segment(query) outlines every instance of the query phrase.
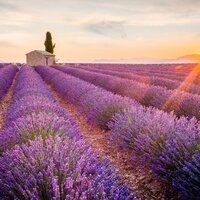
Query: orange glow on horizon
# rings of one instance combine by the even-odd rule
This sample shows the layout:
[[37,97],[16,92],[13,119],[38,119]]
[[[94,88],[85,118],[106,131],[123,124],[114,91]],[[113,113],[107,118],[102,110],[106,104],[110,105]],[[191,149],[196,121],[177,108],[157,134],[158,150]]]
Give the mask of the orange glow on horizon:
[[[164,109],[170,107],[171,103],[173,102],[174,98],[178,98],[179,94],[182,91],[186,91],[187,93],[187,90],[194,81],[196,78],[200,73],[200,64],[197,64],[190,73],[180,85],[176,90],[173,91],[175,91],[168,100],[163,107]],[[176,111],[175,109],[174,107],[174,111]],[[176,108],[177,110],[180,108]]]
[[183,66],[181,65],[177,65],[175,69],[178,70],[183,68]]

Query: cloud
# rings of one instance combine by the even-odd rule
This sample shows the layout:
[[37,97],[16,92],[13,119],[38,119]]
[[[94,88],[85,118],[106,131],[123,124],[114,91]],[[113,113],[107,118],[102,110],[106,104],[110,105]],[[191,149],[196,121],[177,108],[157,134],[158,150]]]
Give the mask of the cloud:
[[7,41],[0,41],[0,47],[3,48],[1,47],[6,48],[15,48],[19,46],[11,42]]
[[85,27],[88,31],[101,35],[110,36],[120,36],[122,38],[126,37],[126,32],[125,34],[124,26],[126,22],[124,21],[117,21],[105,20],[101,20],[103,21],[91,22],[86,24]]
[[[19,24],[19,22],[16,22],[16,25],[15,22],[11,22],[13,23],[7,24],[1,23],[1,28],[0,35],[0,36],[3,35],[5,36],[6,34],[13,33],[13,34],[15,33],[24,32],[25,25]],[[1,18],[0,17],[0,22],[1,22]]]
[[9,3],[5,1],[1,1],[0,4],[0,10],[3,11],[10,11],[8,10],[14,11],[19,10],[19,8],[17,4]]
[[[55,0],[0,0],[0,45],[8,48],[6,54],[11,57],[8,47],[15,47],[15,43],[19,45],[22,51],[29,46],[29,41],[35,41],[31,46],[41,45],[43,48],[43,35],[46,30],[50,30],[55,38],[57,44],[60,44],[60,49],[68,48],[65,46],[84,49],[90,53],[92,49],[101,48],[102,51],[96,51],[97,53],[106,51],[106,48],[110,50],[117,56],[117,52],[121,51],[121,54],[125,55],[125,53],[130,54],[129,52],[139,54],[137,50],[131,51],[138,45],[144,45],[144,52],[148,51],[147,46],[153,46],[149,53],[154,52],[156,42],[163,41],[163,47],[167,41],[170,45],[173,38],[175,48],[179,42],[189,46],[192,42],[186,44],[185,41],[195,40],[199,41],[198,36],[200,32],[200,0],[122,0]],[[66,41],[66,45],[63,45],[63,41]],[[13,52],[17,49],[13,48]]]

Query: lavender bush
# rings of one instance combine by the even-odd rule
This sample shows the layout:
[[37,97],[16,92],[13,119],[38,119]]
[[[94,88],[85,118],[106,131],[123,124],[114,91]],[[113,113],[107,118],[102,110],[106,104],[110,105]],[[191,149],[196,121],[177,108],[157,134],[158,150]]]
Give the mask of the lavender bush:
[[[3,129],[0,133],[0,152],[12,147],[15,144],[23,143],[29,139],[33,139],[35,136],[43,134],[43,137],[48,134],[55,135],[55,131],[56,133],[62,135],[64,131],[70,138],[72,135],[77,136],[77,129],[74,122],[65,111],[65,110],[58,105],[55,100],[53,96],[45,84],[40,77],[32,68],[28,67],[23,67],[18,74],[15,87],[14,86],[13,97],[11,103],[8,108],[5,118]],[[60,125],[63,123],[63,126]]]
[[119,78],[104,74],[99,73],[91,72],[81,69],[70,68],[58,66],[53,66],[54,68],[75,76],[89,82],[106,89],[109,91],[125,96],[129,97],[138,101],[142,104],[148,106],[152,106],[169,112],[174,111],[178,117],[183,115],[189,117],[187,118],[192,118],[194,115],[198,119],[200,119],[200,111],[199,113],[200,105],[200,96],[191,94],[186,92],[173,90],[167,90],[164,88],[157,86],[148,85],[134,81]]
[[[199,123],[195,118],[188,119],[184,117],[177,118],[173,112],[169,113],[153,108],[146,108],[134,102],[129,104],[125,107],[120,108],[117,112],[114,112],[107,118],[105,110],[110,112],[109,95],[107,91],[91,85],[79,79],[57,72],[53,69],[51,69],[40,66],[36,69],[42,76],[45,79],[51,80],[50,82],[67,101],[68,97],[72,103],[86,111],[85,114],[90,121],[90,116],[98,122],[101,122],[102,118],[107,119],[107,127],[110,131],[106,135],[112,142],[122,148],[132,151],[130,158],[133,161],[149,167],[153,174],[159,178],[172,184],[173,188],[179,192],[180,199],[184,199],[187,195],[188,198],[198,199],[199,195],[198,191],[199,179],[194,176],[194,171],[199,171],[198,160],[194,162],[194,158],[197,158],[199,154],[200,128]],[[112,103],[120,105],[126,98],[119,98],[115,95],[112,95]],[[101,102],[107,102],[108,104],[103,103],[104,106],[109,105],[101,114]],[[52,77],[55,71],[58,75],[52,79]],[[186,180],[182,177],[191,177]],[[76,97],[73,103],[73,95]],[[101,127],[104,128],[101,124],[97,124]],[[78,96],[80,99],[76,100]],[[100,105],[98,110],[98,104]],[[99,116],[101,120],[98,119]]]
[[[38,66],[36,69],[41,75],[45,80],[49,81],[54,88],[67,100],[71,102],[77,106],[87,117],[87,118],[90,123],[99,125],[102,128],[107,129],[107,122],[109,122],[114,114],[120,112],[124,109],[128,108],[131,105],[139,105],[136,102],[128,98],[124,98],[113,94],[107,91],[102,90],[102,89],[83,81],[71,76],[66,75],[59,71],[52,68],[46,68],[42,66]],[[55,75],[56,72],[56,77]]]
[[82,67],[80,66],[79,68],[85,69],[91,72],[95,72],[110,75],[115,76],[126,79],[132,80],[150,85],[160,86],[171,90],[178,89],[178,90],[200,95],[200,89],[199,85],[192,83],[188,80],[187,82],[187,79],[182,81],[174,80],[172,80],[165,78],[157,76],[139,75],[133,73],[127,72],[121,72],[105,69],[94,69],[91,67]]
[[1,100],[3,96],[4,96],[11,85],[14,77],[17,71],[17,67],[14,65],[7,65],[9,66],[4,66],[1,68],[0,69],[0,100]]
[[86,68],[91,70],[95,69],[96,70],[111,70],[112,72],[129,73],[133,75],[140,75],[145,76],[150,79],[154,77],[159,78],[157,77],[162,78],[170,80],[175,80],[183,82],[187,81],[188,74],[191,78],[190,74],[194,75],[192,78],[192,83],[197,84],[199,87],[200,83],[199,65],[198,63],[190,64],[183,63],[175,64],[115,64],[106,64],[88,63],[82,64],[84,63],[80,63],[78,64],[65,64],[65,66],[71,67]]
[[29,115],[25,115],[16,119],[8,126],[7,126],[1,131],[0,136],[1,141],[0,142],[1,147],[0,148],[1,152],[5,151],[6,149],[11,148],[16,144],[19,144],[27,142],[28,140],[32,140],[36,137],[41,135],[43,139],[50,136],[54,137],[57,135],[61,136],[60,137],[64,136],[70,138],[74,138],[74,140],[77,140],[81,138],[79,131],[79,130],[76,125],[70,118],[66,118],[65,116],[60,116],[56,113],[49,113],[41,112],[37,114],[33,112],[33,113]]
[[84,200],[89,199],[116,199],[121,200],[130,199],[134,199],[133,197],[129,196],[127,188],[122,184],[118,177],[115,176],[109,167],[109,163],[105,160],[101,162],[96,160],[93,151],[89,148],[81,141],[75,142],[61,138],[57,136],[54,138],[50,137],[45,140],[40,137],[38,137],[34,140],[22,145],[16,145],[13,149],[6,151],[0,159],[0,193],[3,197],[11,199],[67,199],[71,200],[78,199]]
[[[180,198],[184,199],[186,192],[188,198],[192,196],[195,200],[194,196],[199,197],[200,195],[198,188],[200,183],[198,177],[199,165],[195,164],[199,162],[196,158],[200,155],[199,147],[200,143],[200,123],[195,118],[188,120],[183,117],[179,119],[174,116],[173,113],[169,114],[163,112],[155,109],[135,108],[133,108],[120,114],[116,114],[108,125],[110,130],[107,134],[107,138],[119,145],[120,148],[127,148],[132,151],[132,160],[140,163],[141,165],[149,167],[153,174],[162,180],[170,182],[175,189],[179,191]],[[184,179],[188,176],[191,178]]]
[[19,72],[13,94],[13,97],[7,113],[3,129],[0,133],[0,148],[1,152],[0,161],[0,198],[7,199],[56,199],[70,199],[68,200],[80,199],[84,200],[89,199],[105,199],[116,200],[134,199],[134,195],[130,195],[127,188],[111,168],[109,161],[106,159],[97,159],[97,156],[83,138],[74,120],[58,105],[50,91],[37,73],[31,67],[23,66]]

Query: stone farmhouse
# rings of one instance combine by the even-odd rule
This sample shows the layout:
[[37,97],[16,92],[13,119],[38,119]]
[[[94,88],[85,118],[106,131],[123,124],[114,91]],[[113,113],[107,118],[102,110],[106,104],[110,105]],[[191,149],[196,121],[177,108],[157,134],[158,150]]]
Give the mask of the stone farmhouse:
[[39,50],[36,50],[32,51],[26,54],[26,63],[29,65],[34,66],[38,65],[42,65],[46,66],[55,64],[55,55],[50,53],[46,51]]

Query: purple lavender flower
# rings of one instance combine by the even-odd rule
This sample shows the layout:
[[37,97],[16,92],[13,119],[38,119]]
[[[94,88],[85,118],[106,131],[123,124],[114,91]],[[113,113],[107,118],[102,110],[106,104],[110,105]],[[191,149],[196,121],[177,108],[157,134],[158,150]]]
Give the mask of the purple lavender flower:
[[[66,75],[59,71],[52,68],[46,68],[42,66],[38,66],[36,69],[40,75],[41,74],[44,79],[50,82],[55,89],[63,96],[63,98],[71,102],[77,106],[87,117],[90,123],[99,125],[102,128],[107,129],[107,122],[109,122],[114,114],[122,112],[123,109],[126,109],[132,105],[139,105],[136,102],[128,98],[124,98],[104,90],[72,76]],[[55,78],[55,72],[57,74]],[[53,77],[54,75],[54,78],[50,78]]]
[[6,66],[4,64],[2,68],[0,68],[0,101],[3,96],[4,96],[11,85],[14,77],[17,71],[17,67],[14,65],[10,65]]
[[187,118],[192,118],[194,115],[198,119],[200,119],[199,107],[200,97],[197,95],[188,93],[183,91],[175,90],[168,90],[162,87],[158,86],[150,85],[132,80],[124,79],[118,77],[100,73],[87,71],[82,69],[73,68],[57,66],[51,66],[54,68],[61,71],[79,78],[89,82],[97,86],[99,86],[107,90],[120,95],[129,97],[138,101],[142,104],[146,106],[151,106],[168,111],[166,112],[174,111],[177,116],[181,116],[183,115],[189,117]]
[[0,133],[1,150],[0,165],[0,197],[7,199],[95,199],[125,199],[135,199],[129,193],[127,188],[115,174],[111,168],[108,160],[100,160],[83,138],[75,122],[66,111],[58,105],[50,91],[37,73],[31,68],[27,66],[23,66],[18,74],[16,84],[14,89],[12,101],[8,109],[3,129]]
[[[44,139],[40,136],[34,140],[22,145],[16,145],[13,149],[5,151],[0,159],[0,192],[5,198],[24,199],[28,199],[32,198],[37,199],[98,199],[113,199],[124,200],[130,198],[127,189],[109,168],[109,162],[105,160],[100,162],[97,160],[95,155],[90,148],[88,148],[82,140],[75,142],[69,139],[64,139],[58,136]],[[116,198],[116,192],[118,193]]]

